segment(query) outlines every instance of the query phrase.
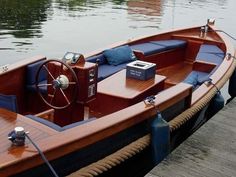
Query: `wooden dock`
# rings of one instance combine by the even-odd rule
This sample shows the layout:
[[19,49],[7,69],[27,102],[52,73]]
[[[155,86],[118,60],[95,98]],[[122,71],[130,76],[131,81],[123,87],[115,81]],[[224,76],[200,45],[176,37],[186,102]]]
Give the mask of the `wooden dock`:
[[228,104],[218,113],[198,130],[176,149],[164,160],[158,165],[149,172],[145,177],[236,177],[236,98]]

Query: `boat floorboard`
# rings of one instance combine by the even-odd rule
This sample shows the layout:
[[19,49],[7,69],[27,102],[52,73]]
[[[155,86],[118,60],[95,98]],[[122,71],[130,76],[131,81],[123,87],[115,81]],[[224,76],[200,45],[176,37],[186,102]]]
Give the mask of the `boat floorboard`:
[[171,85],[175,85],[179,83],[184,80],[187,76],[192,70],[193,65],[189,63],[185,62],[181,62],[174,65],[161,69],[157,70],[157,73],[161,75],[166,76],[167,78],[165,82],[166,83]]
[[179,177],[223,177],[231,177],[236,176],[236,116],[236,98],[228,104],[210,120],[205,124],[176,149],[165,159],[158,165],[151,170],[145,177],[172,177],[170,176]]

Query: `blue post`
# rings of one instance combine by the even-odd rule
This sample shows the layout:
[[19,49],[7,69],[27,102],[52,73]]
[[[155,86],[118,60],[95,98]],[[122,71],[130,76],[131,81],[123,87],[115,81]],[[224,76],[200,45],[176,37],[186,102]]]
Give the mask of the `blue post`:
[[151,144],[153,159],[155,165],[162,161],[169,153],[170,149],[170,132],[168,123],[163,119],[160,113],[159,114],[158,112],[156,117],[153,121],[151,125]]

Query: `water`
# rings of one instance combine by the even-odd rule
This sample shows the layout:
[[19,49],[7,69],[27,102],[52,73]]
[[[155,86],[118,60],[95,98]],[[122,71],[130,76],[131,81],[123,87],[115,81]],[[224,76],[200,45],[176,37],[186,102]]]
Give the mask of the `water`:
[[36,55],[44,55],[50,58],[61,58],[66,51],[71,51],[85,53],[107,46],[112,43],[155,33],[169,29],[201,25],[206,23],[207,18],[215,18],[217,26],[235,36],[236,36],[236,12],[234,9],[236,6],[236,0],[139,0],[45,0],[16,0],[12,1],[6,0],[0,0],[0,65],[10,64],[28,57]]

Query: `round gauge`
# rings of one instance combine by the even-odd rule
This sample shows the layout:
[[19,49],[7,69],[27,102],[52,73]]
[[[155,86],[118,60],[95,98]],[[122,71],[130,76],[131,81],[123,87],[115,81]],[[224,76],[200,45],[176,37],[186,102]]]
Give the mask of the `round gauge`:
[[81,55],[80,54],[76,54],[75,57],[76,59],[80,57]]
[[74,56],[74,54],[73,53],[69,53],[65,55],[67,56],[63,57],[67,60],[71,60]]

